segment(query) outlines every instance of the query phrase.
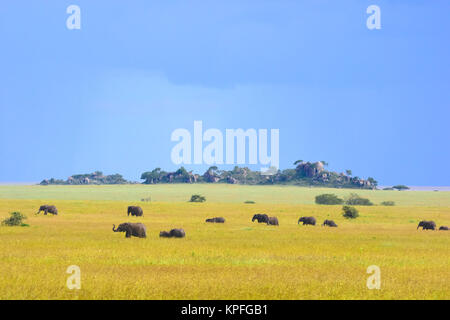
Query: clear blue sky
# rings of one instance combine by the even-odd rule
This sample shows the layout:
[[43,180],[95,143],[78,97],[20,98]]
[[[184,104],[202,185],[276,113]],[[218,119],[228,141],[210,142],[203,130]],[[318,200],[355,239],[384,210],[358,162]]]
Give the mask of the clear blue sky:
[[[372,176],[384,185],[402,183],[410,185],[450,185],[449,121],[450,111],[450,0],[400,0],[392,1],[364,0],[256,1],[85,1],[77,0],[29,1],[8,0],[0,2],[0,182],[39,181],[48,177],[65,178],[72,174],[101,170],[106,173],[122,173],[126,178],[138,180],[142,172],[158,167],[176,169],[169,156],[174,143],[170,141],[170,133],[178,127],[192,130],[193,120],[202,120],[205,128],[280,128],[280,168],[288,168],[296,160],[327,160],[333,170],[352,169],[354,174],[363,177]],[[366,9],[371,3],[381,7],[381,30],[368,30]],[[81,7],[81,30],[68,30],[66,9],[72,3]],[[187,166],[201,173],[206,167]]]

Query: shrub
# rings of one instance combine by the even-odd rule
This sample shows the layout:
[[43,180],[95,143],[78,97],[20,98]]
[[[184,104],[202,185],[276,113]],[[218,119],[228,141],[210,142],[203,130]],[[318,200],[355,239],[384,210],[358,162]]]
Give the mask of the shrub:
[[203,196],[196,194],[195,194],[191,196],[190,202],[202,202],[206,201],[206,198]]
[[339,198],[334,194],[323,194],[315,197],[315,201],[317,204],[332,205],[338,205],[343,203],[343,200]]
[[343,209],[343,216],[346,218],[350,219],[354,219],[358,217],[359,215],[358,210],[356,208],[349,206],[343,206],[342,211]]
[[411,189],[405,185],[396,185],[391,188],[396,189],[399,191]]
[[390,187],[386,187],[381,190],[394,190],[394,188]]
[[360,196],[354,193],[351,193],[349,197],[347,198],[346,203],[348,205],[355,205],[370,206],[374,204],[369,200],[370,199],[360,197]]
[[247,204],[255,204],[255,201],[249,200],[248,200],[243,203]]
[[395,202],[393,201],[384,201],[380,203],[382,204],[380,205],[387,206],[395,206]]
[[19,212],[12,212],[10,217],[5,219],[2,221],[2,225],[11,226],[28,226],[28,225],[23,223],[22,221],[26,219],[26,216],[22,214]]

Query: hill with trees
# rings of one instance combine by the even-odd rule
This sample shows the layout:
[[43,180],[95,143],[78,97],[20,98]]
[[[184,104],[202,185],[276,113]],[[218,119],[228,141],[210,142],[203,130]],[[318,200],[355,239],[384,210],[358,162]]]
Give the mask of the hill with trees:
[[280,184],[306,186],[320,186],[340,188],[350,188],[373,189],[377,188],[377,181],[370,177],[366,179],[351,175],[351,170],[348,170],[344,173],[338,173],[324,169],[328,165],[325,161],[311,162],[306,162],[300,159],[294,163],[295,168],[275,171],[270,175],[264,174],[259,171],[253,171],[246,167],[240,167],[236,166],[233,170],[221,170],[216,166],[212,166],[201,175],[188,171],[183,167],[173,172],[167,172],[159,168],[146,172],[141,175],[144,184],[173,183],[224,183],[233,184],[266,185]]

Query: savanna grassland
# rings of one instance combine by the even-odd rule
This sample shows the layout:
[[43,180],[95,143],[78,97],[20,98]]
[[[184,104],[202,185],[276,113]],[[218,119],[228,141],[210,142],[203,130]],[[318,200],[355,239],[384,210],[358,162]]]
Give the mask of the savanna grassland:
[[[378,206],[358,207],[360,218],[346,221],[341,214],[341,206],[320,206],[314,204],[314,196],[323,193],[334,193],[345,198],[352,190],[271,186],[193,185],[118,186],[0,186],[0,219],[6,218],[11,211],[19,211],[26,215],[28,227],[0,227],[0,299],[450,299],[450,231],[416,231],[419,220],[434,220],[439,225],[450,225],[450,192],[355,191],[376,204],[392,199],[398,205],[391,207]],[[123,233],[112,233],[112,225],[128,221],[144,223],[147,227],[147,239],[126,239]],[[381,290],[368,290],[366,270],[371,264],[381,267]],[[68,290],[66,268],[75,264],[81,268],[81,290]],[[300,226],[296,223],[300,216],[315,216],[320,223],[325,219],[333,219],[340,227]],[[280,227],[251,223],[252,214],[262,212],[279,217]],[[178,227],[186,229],[186,239],[159,239],[159,231]],[[40,205],[49,203],[58,206],[59,216],[34,215]],[[144,210],[144,217],[126,217],[127,205],[140,205]],[[221,215],[227,219],[226,224],[205,224],[204,219]],[[206,197],[206,203],[188,203],[189,196],[198,192]],[[150,197],[153,202],[140,202],[141,198]],[[243,204],[247,200],[253,200],[257,204]]]

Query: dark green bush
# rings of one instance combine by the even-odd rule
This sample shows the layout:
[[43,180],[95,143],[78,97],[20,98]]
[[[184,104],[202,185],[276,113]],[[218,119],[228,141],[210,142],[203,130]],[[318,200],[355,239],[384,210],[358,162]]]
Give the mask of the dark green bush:
[[396,185],[391,188],[396,189],[400,191],[405,190],[409,190],[410,188],[405,185]]
[[255,201],[249,200],[248,200],[243,203],[247,204],[255,204]]
[[345,203],[348,205],[353,205],[370,206],[374,204],[369,200],[370,199],[360,197],[360,196],[354,193],[351,193],[349,197],[347,199]]
[[384,201],[380,203],[382,204],[380,205],[387,206],[395,206],[395,202],[393,201]]
[[203,196],[196,194],[195,194],[191,196],[190,202],[202,202],[206,201],[206,198]]
[[2,221],[2,225],[9,226],[28,226],[28,225],[23,223],[22,221],[26,219],[26,216],[22,214],[19,212],[12,212],[10,217],[5,219]]
[[343,209],[343,216],[346,218],[350,219],[354,219],[358,217],[359,215],[358,210],[356,208],[349,206],[343,206],[342,211]]
[[334,194],[323,194],[315,197],[315,200],[316,204],[333,205],[338,205],[343,203],[343,200],[339,198]]

